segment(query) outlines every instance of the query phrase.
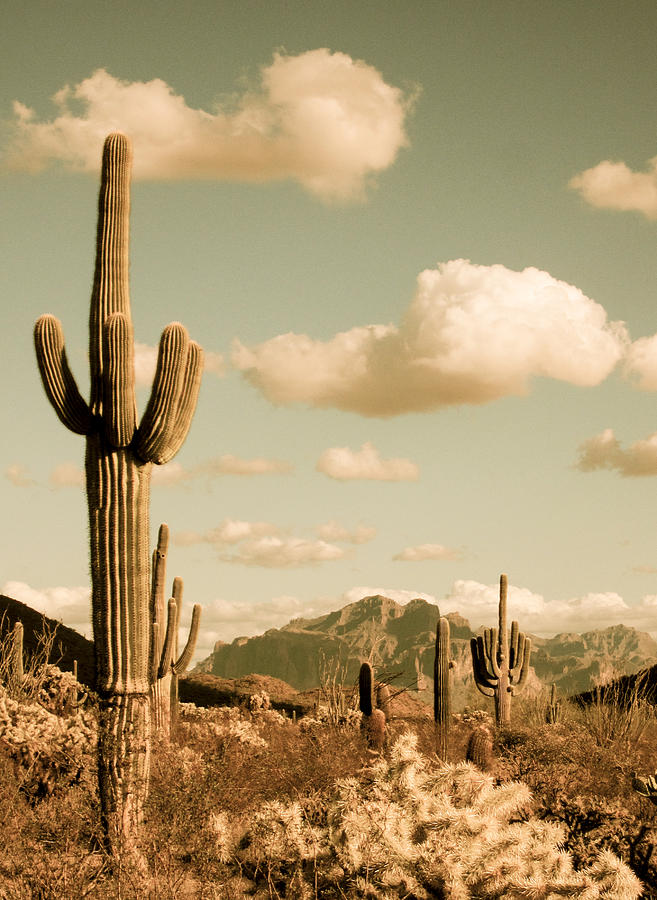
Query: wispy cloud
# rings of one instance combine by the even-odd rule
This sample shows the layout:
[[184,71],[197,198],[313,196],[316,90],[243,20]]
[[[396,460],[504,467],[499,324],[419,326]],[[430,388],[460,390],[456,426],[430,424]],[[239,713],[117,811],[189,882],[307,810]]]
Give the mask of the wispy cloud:
[[29,487],[38,484],[29,474],[29,469],[23,464],[15,463],[8,466],[5,470],[5,476],[13,486],[20,488]]
[[604,469],[614,470],[627,477],[657,475],[657,433],[652,434],[648,438],[634,442],[627,449],[623,449],[612,429],[608,428],[601,433],[583,442],[578,449],[578,457],[575,467],[581,471],[586,472]]
[[647,171],[641,172],[633,171],[624,162],[605,160],[570,179],[569,186],[580,193],[584,200],[594,207],[639,212],[649,219],[657,219],[657,156],[648,161]]
[[7,156],[12,167],[36,172],[57,159],[72,169],[97,171],[103,137],[112,130],[124,131],[133,139],[135,150],[135,177],[159,179],[202,178],[261,182],[276,179],[296,179],[310,192],[327,199],[349,199],[361,196],[369,177],[393,164],[399,149],[406,144],[405,119],[412,101],[399,89],[386,83],[377,69],[345,54],[317,48],[297,55],[275,54],[271,65],[261,68],[259,85],[210,111],[192,108],[161,78],[145,82],[125,82],[100,69],[74,87],[65,86],[52,97],[58,113],[51,121],[38,121],[33,110],[15,100],[13,133]]
[[280,533],[280,529],[272,523],[261,521],[253,522],[226,518],[218,526],[202,534],[195,532],[178,532],[174,534],[174,543],[187,546],[202,543],[206,543],[221,547],[227,544],[234,544],[244,540]]
[[376,535],[376,528],[369,526],[359,525],[352,529],[348,529],[337,522],[332,520],[317,527],[317,535],[323,540],[331,542],[361,544],[371,541]]
[[371,442],[365,442],[357,452],[347,447],[329,448],[322,453],[316,465],[317,470],[336,480],[410,481],[419,479],[419,467],[407,458],[382,458]]
[[49,482],[51,486],[55,488],[68,487],[79,487],[84,485],[84,474],[82,468],[75,464],[70,462],[64,462],[54,467],[49,475]]
[[633,342],[628,349],[624,363],[624,373],[627,378],[634,382],[635,386],[641,390],[652,391],[657,390],[657,335],[640,338]]
[[533,267],[517,272],[500,265],[482,266],[461,259],[445,263],[418,275],[416,294],[400,325],[380,324],[352,328],[324,342],[302,334],[287,333],[250,348],[235,340],[231,359],[247,380],[276,405],[300,403],[315,407],[333,407],[366,415],[385,417],[460,404],[482,404],[506,396],[527,394],[532,376],[549,377],[581,386],[595,386],[607,376],[624,354],[628,339],[623,323],[608,323],[604,309],[577,288]]
[[419,562],[432,560],[433,561],[454,561],[463,559],[464,554],[461,549],[448,547],[441,544],[426,543],[419,545],[408,547],[393,556],[393,560]]

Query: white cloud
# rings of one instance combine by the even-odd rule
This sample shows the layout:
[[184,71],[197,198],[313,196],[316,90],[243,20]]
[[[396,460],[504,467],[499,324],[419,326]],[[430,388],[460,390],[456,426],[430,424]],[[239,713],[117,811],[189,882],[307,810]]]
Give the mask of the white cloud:
[[49,587],[41,589],[36,589],[25,583],[16,581],[7,581],[0,589],[0,593],[19,601],[39,612],[49,617],[60,621],[91,639],[92,634],[91,621],[91,606],[90,601],[91,591],[89,587]]
[[274,474],[289,474],[292,470],[292,466],[286,461],[261,457],[246,459],[230,454],[225,454],[219,457],[204,461],[188,469],[184,468],[179,462],[172,462],[161,467],[156,465],[153,469],[153,482],[162,486],[171,486],[205,477],[209,478],[227,475],[250,476]]
[[5,477],[10,481],[13,486],[21,488],[35,485],[36,481],[29,476],[27,467],[24,464],[16,463],[8,466],[5,470]]
[[657,475],[657,433],[652,434],[648,438],[634,442],[626,449],[622,448],[612,429],[605,429],[602,433],[584,441],[578,448],[579,458],[574,466],[581,471],[587,472],[603,469],[616,470],[624,477]]
[[429,560],[440,561],[453,561],[463,559],[463,551],[456,548],[452,548],[439,544],[429,543],[405,548],[403,551],[393,556],[393,560],[406,561],[425,561]]
[[358,479],[388,481],[400,481],[417,480],[419,476],[419,469],[416,464],[406,458],[397,458],[381,459],[378,450],[369,442],[365,442],[359,451],[354,451],[347,447],[341,447],[329,448],[322,453],[316,465],[316,469],[332,478],[339,480],[353,480]]
[[345,551],[336,545],[320,540],[315,541],[296,537],[268,536],[243,542],[234,553],[220,553],[220,559],[226,562],[270,568],[293,568],[342,559],[345,555]]
[[643,337],[633,342],[628,349],[624,365],[624,372],[627,377],[634,381],[636,387],[643,390],[652,391],[657,390],[657,335]]
[[50,121],[38,122],[33,110],[15,101],[12,139],[7,156],[11,167],[37,172],[56,159],[76,170],[98,171],[101,144],[108,131],[121,130],[132,138],[135,151],[135,177],[164,179],[183,178],[227,179],[259,182],[276,179],[296,178],[308,191],[324,198],[344,199],[361,196],[368,177],[389,167],[406,141],[404,121],[411,104],[399,89],[386,83],[376,69],[343,53],[318,48],[295,56],[275,53],[272,64],[261,69],[259,87],[232,98],[230,104],[210,111],[192,108],[160,78],[145,82],[125,82],[100,69],[72,88],[67,85],[53,96],[58,115]]
[[[579,597],[548,601],[541,595],[509,583],[507,615],[509,624],[514,619],[518,619],[521,630],[544,636],[566,632],[581,633],[620,624],[631,626],[643,631],[649,631],[654,626],[657,597],[645,596],[638,605],[629,606],[617,592],[591,592]],[[496,625],[498,616],[499,584],[487,585],[468,580],[459,580],[454,583],[448,596],[438,602],[442,614],[453,611],[459,612],[468,619],[472,628],[476,629],[481,625]]]
[[349,529],[332,520],[317,527],[318,536],[323,540],[331,542],[339,542],[361,544],[371,541],[376,535],[376,528],[370,526],[360,525],[353,529]]
[[64,462],[54,467],[49,475],[49,482],[51,486],[55,488],[66,487],[79,487],[84,485],[84,471],[77,465],[70,462]]
[[174,535],[174,542],[183,545],[189,545],[201,543],[208,543],[220,547],[245,540],[279,533],[279,528],[272,523],[261,521],[252,522],[248,521],[226,518],[216,527],[203,534],[195,532],[179,532]]
[[[135,341],[134,346],[134,360],[135,384],[139,387],[151,387],[156,369],[158,349],[159,348]],[[204,351],[204,362],[203,371],[221,377],[225,375],[225,361],[223,355],[212,351]]]
[[338,608],[355,602],[363,598],[377,595],[389,598],[402,605],[409,603],[412,599],[422,599],[433,604],[437,603],[436,598],[432,595],[426,593],[402,589],[396,589],[377,587],[363,586],[359,586],[350,589],[343,594],[336,606]]
[[634,172],[623,162],[614,162],[606,160],[572,178],[568,185],[580,193],[584,200],[594,207],[639,212],[649,219],[657,219],[657,156],[648,161],[647,172]]
[[581,386],[594,386],[605,378],[623,355],[628,339],[623,323],[608,323],[604,308],[573,286],[532,267],[517,273],[501,265],[483,266],[462,259],[449,261],[418,275],[416,295],[398,327],[393,324],[355,327],[324,342],[289,332],[250,348],[235,340],[231,359],[243,376],[273,403],[333,407],[366,415],[384,417],[466,403],[481,404],[509,395],[526,395],[532,376],[549,377]]

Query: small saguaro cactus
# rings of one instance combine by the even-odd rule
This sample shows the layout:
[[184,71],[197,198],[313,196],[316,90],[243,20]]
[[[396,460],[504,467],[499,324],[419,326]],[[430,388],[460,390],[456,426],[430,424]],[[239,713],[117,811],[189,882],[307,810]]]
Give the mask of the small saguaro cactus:
[[131,144],[123,134],[110,134],[104,142],[99,200],[95,268],[89,319],[90,402],[83,400],[67,362],[61,323],[52,315],[43,315],[36,322],[34,336],[38,364],[45,391],[61,422],[72,431],[86,437],[86,484],[89,519],[92,617],[96,665],[96,687],[101,699],[99,734],[99,783],[102,815],[111,851],[134,845],[148,791],[150,756],[150,682],[151,637],[149,555],[149,496],[151,468],[171,460],[185,440],[195,408],[201,379],[203,352],[179,322],[168,325],[161,336],[153,388],[140,423],[136,412],[133,332],[130,309],[128,274]]
[[519,631],[518,621],[512,621],[510,635],[507,630],[507,576],[503,573],[500,577],[499,627],[485,628],[483,637],[471,638],[471,649],[475,684],[481,693],[488,697],[494,697],[496,724],[502,726],[510,723],[511,697],[524,686],[528,674],[531,651],[531,640]]
[[374,707],[374,681],[373,668],[369,662],[364,662],[361,666],[359,674],[359,707],[363,716],[362,725],[370,749],[378,751],[382,750],[385,742],[385,735],[386,717],[383,711]]
[[436,631],[434,670],[434,718],[436,730],[436,752],[442,760],[446,762],[449,739],[449,732],[451,716],[451,703],[449,674],[455,663],[450,658],[450,627],[448,619],[439,615]]
[[168,602],[165,624],[164,607],[166,563],[169,538],[169,527],[163,523],[159,527],[157,548],[153,551],[152,566],[151,607],[151,657],[150,680],[152,725],[165,739],[169,738],[172,723],[177,717],[178,694],[177,687],[178,677],[186,671],[194,651],[198,634],[201,610],[198,604],[194,605],[188,639],[182,653],[178,653],[178,636],[183,588],[182,578],[174,578],[171,597]]
[[24,677],[23,651],[24,645],[24,628],[22,622],[16,621],[13,628],[11,637],[10,664],[9,678],[11,684],[14,689],[19,689],[23,683]]
[[562,707],[561,700],[557,698],[557,692],[556,685],[554,682],[551,686],[550,697],[546,709],[546,724],[557,724],[561,718]]

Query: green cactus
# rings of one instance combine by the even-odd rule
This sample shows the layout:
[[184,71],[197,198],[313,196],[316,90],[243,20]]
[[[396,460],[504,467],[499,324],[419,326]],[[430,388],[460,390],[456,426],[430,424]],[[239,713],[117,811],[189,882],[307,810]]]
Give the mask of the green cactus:
[[38,318],[34,334],[37,359],[45,391],[60,420],[73,432],[86,436],[86,482],[89,518],[92,615],[96,663],[96,687],[103,703],[99,733],[99,780],[102,811],[110,848],[117,849],[122,843],[131,842],[142,820],[143,803],[147,794],[150,758],[150,682],[149,488],[152,465],[169,462],[184,442],[195,408],[202,371],[202,351],[178,322],[166,327],[160,340],[156,372],[149,402],[138,425],[134,389],[133,334],[129,304],[128,265],[131,147],[125,135],[111,133],[104,143],[97,232],[96,260],[89,321],[90,401],[83,400],[68,366],[61,323],[51,314]]
[[561,700],[557,698],[557,694],[556,683],[551,685],[550,699],[548,702],[546,709],[546,724],[556,724],[561,720],[562,706]]
[[518,621],[512,621],[510,636],[507,630],[507,576],[503,573],[500,578],[499,628],[484,628],[484,635],[471,639],[471,649],[475,684],[481,693],[488,697],[494,697],[496,722],[498,727],[510,723],[511,697],[524,686],[528,674],[531,651],[531,640],[519,631]]
[[200,621],[201,607],[197,603],[193,608],[192,619],[187,643],[179,656],[178,637],[183,588],[182,578],[174,578],[171,597],[168,602],[165,628],[164,600],[166,561],[169,538],[169,527],[163,523],[159,530],[157,547],[154,551],[152,560],[151,609],[151,660],[150,683],[151,711],[153,726],[163,738],[169,739],[172,724],[177,720],[178,696],[178,677],[185,672],[194,652]]
[[449,739],[449,731],[451,719],[451,703],[449,674],[455,663],[450,658],[450,627],[448,619],[439,615],[436,632],[434,667],[434,718],[436,730],[436,752],[441,759],[446,762]]

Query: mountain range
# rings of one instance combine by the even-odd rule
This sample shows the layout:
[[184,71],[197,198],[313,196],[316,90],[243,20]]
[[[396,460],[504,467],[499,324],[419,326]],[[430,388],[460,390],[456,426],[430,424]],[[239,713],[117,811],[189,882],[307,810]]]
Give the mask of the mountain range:
[[[397,675],[398,682],[426,696],[432,688],[437,607],[420,598],[403,605],[379,594],[359,600],[331,613],[312,619],[297,618],[281,628],[270,630],[256,637],[240,637],[229,643],[217,642],[211,655],[196,666],[195,671],[230,678],[256,673],[279,678],[301,691],[311,689],[339,668],[346,684],[356,680],[361,661],[369,659],[379,674]],[[657,642],[648,634],[623,624],[580,634],[561,633],[549,638],[532,635],[531,667],[526,690],[537,692],[545,685],[556,683],[561,696],[587,691],[598,682],[645,669],[657,664]],[[482,631],[473,631],[468,620],[456,613],[448,613],[456,704],[475,699],[469,639]]]

